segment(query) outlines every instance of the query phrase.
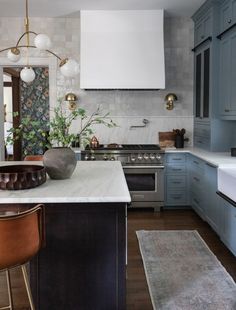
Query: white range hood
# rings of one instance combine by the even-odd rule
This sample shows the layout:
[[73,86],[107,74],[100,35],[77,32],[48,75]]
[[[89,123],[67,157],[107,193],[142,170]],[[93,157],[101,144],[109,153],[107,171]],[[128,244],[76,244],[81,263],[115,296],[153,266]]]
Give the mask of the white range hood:
[[163,19],[164,15],[163,10],[145,10],[123,11],[81,11],[81,50],[80,61],[81,65],[80,82],[81,89],[165,89],[165,84],[164,40],[163,29]]

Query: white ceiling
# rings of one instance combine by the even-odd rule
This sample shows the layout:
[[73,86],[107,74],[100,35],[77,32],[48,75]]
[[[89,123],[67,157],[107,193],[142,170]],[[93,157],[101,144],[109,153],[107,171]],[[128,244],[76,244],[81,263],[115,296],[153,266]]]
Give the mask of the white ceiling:
[[[129,10],[129,9],[136,10],[164,9],[169,16],[186,16],[190,17],[200,6],[205,0],[29,0],[29,15],[33,17],[58,17],[71,15],[73,17],[78,16],[78,12],[81,10]],[[11,17],[23,17],[25,14],[25,0],[0,0],[0,16]]]

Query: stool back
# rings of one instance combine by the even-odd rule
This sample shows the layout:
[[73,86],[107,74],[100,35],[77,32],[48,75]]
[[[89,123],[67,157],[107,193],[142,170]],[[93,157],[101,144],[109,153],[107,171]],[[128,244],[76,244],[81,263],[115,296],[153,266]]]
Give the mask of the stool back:
[[23,212],[17,214],[5,215],[0,216],[0,270],[1,270],[21,265],[29,261],[39,250],[44,244],[45,240],[44,213],[44,205],[40,204],[35,207]]
[[43,159],[43,155],[28,155],[24,157],[24,161],[42,161]]

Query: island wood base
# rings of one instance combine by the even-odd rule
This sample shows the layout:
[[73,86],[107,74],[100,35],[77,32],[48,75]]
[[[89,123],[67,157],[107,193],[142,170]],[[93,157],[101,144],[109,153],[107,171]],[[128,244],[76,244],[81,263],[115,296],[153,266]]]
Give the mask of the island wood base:
[[[125,274],[126,252],[126,203],[51,203],[46,205],[46,247],[41,250],[38,256],[31,261],[30,268],[30,277],[34,300],[37,310],[50,310],[54,309],[59,310],[97,310],[102,309],[113,310],[117,309],[122,310],[126,308],[125,300],[126,284]],[[10,204],[1,204],[0,209],[25,209],[33,206],[36,204],[26,204],[22,205]]]

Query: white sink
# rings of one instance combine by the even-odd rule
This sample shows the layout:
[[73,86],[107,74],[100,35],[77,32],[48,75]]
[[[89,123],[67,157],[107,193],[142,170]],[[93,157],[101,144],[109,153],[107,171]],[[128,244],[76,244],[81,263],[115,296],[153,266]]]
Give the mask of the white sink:
[[231,199],[235,202],[236,202],[236,166],[234,165],[235,166],[219,167],[218,170],[218,190]]

